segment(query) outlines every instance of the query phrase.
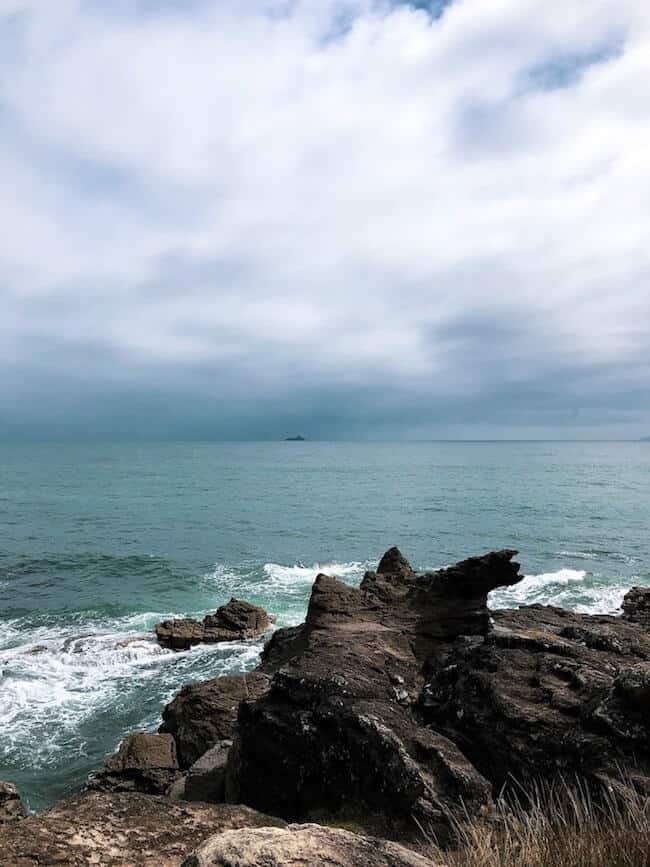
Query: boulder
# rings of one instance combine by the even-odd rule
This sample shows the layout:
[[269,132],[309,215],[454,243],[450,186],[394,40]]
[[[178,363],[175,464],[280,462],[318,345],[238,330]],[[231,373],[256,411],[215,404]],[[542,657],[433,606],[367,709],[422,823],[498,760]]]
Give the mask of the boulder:
[[304,627],[274,638],[265,651],[262,667],[274,672],[270,687],[259,699],[240,704],[238,728],[228,761],[225,796],[297,821],[316,815],[352,816],[382,814],[390,821],[413,828],[422,823],[442,837],[457,818],[487,810],[491,802],[491,785],[444,734],[421,724],[417,703],[431,653],[439,645],[469,634],[479,641],[490,629],[486,594],[501,583],[511,584],[520,578],[513,551],[496,552],[441,571],[417,576],[396,548],[384,556],[376,573],[367,573],[358,590],[328,575],[316,577]]
[[161,797],[129,793],[88,792],[60,802],[42,814],[0,826],[0,863],[9,867],[40,867],[44,865],[64,865],[68,867],[86,867],[91,864],[107,867],[178,867],[187,856],[208,837],[224,830],[284,824],[277,820],[244,807],[177,802]]
[[225,605],[220,607],[215,614],[209,614],[201,621],[187,618],[164,621],[156,625],[155,630],[158,641],[163,646],[178,650],[188,649],[197,643],[212,643],[250,639],[258,637],[268,630],[272,621],[264,609],[242,600],[233,598]]
[[447,655],[446,664],[434,673],[423,689],[421,701],[422,719],[452,740],[497,788],[513,780],[551,780],[558,776],[581,777],[597,789],[604,784],[609,787],[627,777],[640,790],[650,793],[650,634],[619,617],[579,615],[555,608],[536,605],[513,611],[494,612],[495,628],[479,643],[455,645]]
[[193,854],[184,861],[182,867],[286,867],[297,867],[301,865],[327,865],[331,867],[416,867],[444,867],[400,845],[375,838],[362,836],[342,829],[324,827],[314,824],[291,825],[287,828],[262,828],[223,833],[210,838]]
[[224,802],[225,794],[225,776],[228,754],[233,742],[225,739],[209,750],[190,767],[185,783],[184,796],[186,800],[197,801]]
[[244,699],[257,699],[268,690],[270,681],[268,676],[258,671],[247,674],[224,676],[185,686],[164,709],[160,732],[173,735],[175,739],[180,767],[187,769],[210,749],[222,741],[233,739],[239,705]]
[[169,734],[136,733],[129,735],[123,739],[117,752],[97,774],[90,783],[91,788],[115,791],[132,791],[153,794],[165,794],[181,775],[178,762],[174,738]]
[[625,596],[622,604],[623,614],[623,619],[636,623],[650,630],[650,587],[633,587]]
[[24,805],[16,787],[10,783],[0,781],[0,825],[8,822],[12,822],[23,818],[27,815],[27,811]]

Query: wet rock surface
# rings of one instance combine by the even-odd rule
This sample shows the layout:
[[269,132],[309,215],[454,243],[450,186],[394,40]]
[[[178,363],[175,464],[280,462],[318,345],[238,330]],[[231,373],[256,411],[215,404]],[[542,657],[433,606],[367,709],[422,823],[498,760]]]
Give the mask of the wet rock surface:
[[277,820],[240,806],[172,802],[165,798],[139,794],[92,792],[64,800],[45,813],[0,827],[0,863],[9,867],[42,867],[46,865],[64,865],[68,867],[86,867],[92,863],[106,867],[176,867],[209,836],[224,830],[280,824]]
[[215,614],[209,614],[201,621],[187,618],[164,621],[156,625],[155,630],[158,641],[163,646],[177,650],[185,650],[196,644],[203,643],[212,643],[250,639],[258,637],[268,630],[272,621],[265,610],[245,601],[233,598],[225,605],[220,607]]
[[291,825],[287,828],[266,828],[224,833],[208,840],[199,849],[183,863],[183,867],[278,867],[312,867],[321,864],[330,867],[443,867],[399,845],[375,838],[358,835],[345,830],[328,828],[313,824]]

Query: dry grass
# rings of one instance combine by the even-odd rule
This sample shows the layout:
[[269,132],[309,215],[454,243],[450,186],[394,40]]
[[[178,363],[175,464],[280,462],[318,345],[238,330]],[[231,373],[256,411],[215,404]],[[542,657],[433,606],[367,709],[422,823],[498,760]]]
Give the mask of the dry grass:
[[551,789],[538,789],[533,795],[500,801],[494,821],[469,823],[457,826],[457,848],[443,851],[431,842],[427,852],[433,861],[453,867],[650,867],[650,799],[637,795],[605,795],[598,804],[594,803],[585,787],[559,784]]

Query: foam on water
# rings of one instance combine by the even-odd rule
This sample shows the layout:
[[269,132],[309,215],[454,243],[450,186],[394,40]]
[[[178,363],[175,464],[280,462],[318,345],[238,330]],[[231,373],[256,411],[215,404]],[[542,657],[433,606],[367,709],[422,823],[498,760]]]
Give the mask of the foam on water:
[[[170,614],[147,613],[105,621],[91,620],[81,623],[26,627],[19,621],[6,621],[0,641],[0,728],[3,734],[2,752],[3,762],[19,762],[28,756],[32,767],[47,767],[59,764],[64,756],[85,756],[94,723],[104,715],[123,714],[126,729],[156,725],[160,704],[169,700],[185,682],[205,676],[215,676],[234,669],[245,670],[255,665],[260,649],[260,642],[236,642],[226,645],[203,645],[181,653],[159,647],[151,630],[151,624]],[[154,696],[153,705],[140,702],[140,694],[145,690]]]
[[335,562],[317,563],[307,566],[299,563],[289,566],[273,563],[266,563],[263,568],[269,585],[277,589],[290,592],[297,589],[304,593],[305,587],[310,587],[319,573],[323,573],[335,576],[342,580],[351,582],[362,577],[365,571],[373,565],[375,561],[353,562],[341,563]]

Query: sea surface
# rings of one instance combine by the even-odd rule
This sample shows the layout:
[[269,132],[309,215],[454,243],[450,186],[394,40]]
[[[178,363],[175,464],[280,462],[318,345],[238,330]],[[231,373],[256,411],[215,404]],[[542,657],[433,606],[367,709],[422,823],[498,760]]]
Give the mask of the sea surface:
[[617,612],[624,594],[633,584],[650,584],[650,443],[284,443],[0,445],[0,779],[16,782],[34,811],[79,788],[128,731],[157,728],[162,708],[184,683],[255,666],[260,642],[200,647],[179,654],[157,647],[150,630],[159,619],[176,615],[202,615],[236,595],[263,605],[285,626],[303,620],[314,576],[322,570],[355,584],[390,545],[397,544],[417,568],[436,568],[499,547],[516,547],[526,579],[512,589],[491,594],[493,607],[543,602],[587,612]]

